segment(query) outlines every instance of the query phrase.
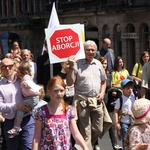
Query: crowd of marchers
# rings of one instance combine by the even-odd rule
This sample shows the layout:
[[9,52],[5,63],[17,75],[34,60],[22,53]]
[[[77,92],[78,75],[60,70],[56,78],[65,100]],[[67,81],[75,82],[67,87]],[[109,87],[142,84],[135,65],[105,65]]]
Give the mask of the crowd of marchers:
[[[143,51],[139,61],[133,67],[132,74],[129,73],[124,60],[121,56],[115,56],[114,50],[111,47],[111,40],[108,38],[103,39],[101,48],[99,49],[93,40],[88,40],[83,43],[85,58],[81,59],[77,59],[74,55],[70,56],[66,62],[50,65],[50,61],[46,42],[44,43],[45,51],[34,61],[34,56],[29,49],[21,49],[18,42],[14,41],[10,50],[1,60],[0,65],[0,109],[1,135],[3,139],[2,146],[2,150],[58,150],[76,150],[75,144],[78,144],[84,150],[101,150],[97,140],[102,137],[108,131],[113,150],[146,150],[150,149],[150,76],[150,64],[148,51]],[[122,145],[117,144],[118,139],[122,141]]]

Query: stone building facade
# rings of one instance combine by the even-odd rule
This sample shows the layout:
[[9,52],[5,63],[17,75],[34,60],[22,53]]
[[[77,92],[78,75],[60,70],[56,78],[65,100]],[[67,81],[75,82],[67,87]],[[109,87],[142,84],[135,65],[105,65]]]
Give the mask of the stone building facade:
[[[5,33],[14,33],[19,35],[21,43],[21,48],[27,48],[31,50],[36,57],[41,54],[42,47],[45,35],[44,30],[47,27],[52,5],[53,2],[55,2],[58,15],[59,16],[60,24],[69,24],[80,23],[85,25],[85,38],[94,40],[100,49],[103,38],[108,37],[112,40],[112,49],[114,49],[116,55],[119,55],[123,57],[126,63],[127,68],[130,73],[135,62],[139,61],[140,55],[144,50],[149,50],[150,46],[149,28],[150,26],[150,2],[147,0],[107,0],[67,0],[1,0],[0,9],[0,34]],[[9,44],[11,45],[12,40],[9,39]],[[4,50],[7,51],[7,49]]]

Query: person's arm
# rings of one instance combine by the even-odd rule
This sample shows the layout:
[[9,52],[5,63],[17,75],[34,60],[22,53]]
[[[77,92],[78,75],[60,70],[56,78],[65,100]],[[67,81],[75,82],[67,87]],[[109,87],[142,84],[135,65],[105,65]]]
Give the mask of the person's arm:
[[67,73],[66,81],[68,86],[70,86],[74,84],[74,66],[75,60],[75,56],[71,56],[68,58],[69,66],[69,71]]
[[141,83],[142,80],[139,78],[133,75],[132,76],[133,78],[140,83]]
[[116,109],[114,109],[114,121],[115,129],[118,131],[120,131],[121,127],[120,126],[118,114],[118,110]]
[[146,88],[142,87],[141,88],[140,92],[141,94],[141,98],[145,98],[146,96]]
[[21,102],[17,102],[16,105],[16,109],[19,110],[26,112],[28,112],[32,110],[33,109],[30,105],[23,101],[19,101]]
[[35,120],[35,124],[34,135],[32,142],[32,150],[38,150],[39,149],[39,145],[41,137],[42,123],[41,121]]
[[73,136],[73,137],[78,145],[80,145],[83,150],[89,150],[89,149],[86,144],[83,138],[78,129],[75,119],[74,118],[70,120],[70,129]]
[[133,150],[149,150],[148,145],[148,143],[142,143],[138,145],[137,145],[135,149]]
[[137,78],[140,66],[140,63],[136,63],[133,68],[132,73],[132,77],[137,81],[138,81],[140,84],[142,80],[138,77]]
[[32,110],[31,106],[29,106],[26,102],[22,101],[22,100],[16,103],[11,103],[7,102],[9,103],[5,102],[4,101],[3,96],[0,92],[0,111],[4,113],[12,113],[12,112],[17,110],[21,110],[25,112],[28,112]]
[[101,82],[101,89],[100,87],[101,90],[99,94],[97,96],[97,100],[100,101],[104,99],[105,92],[106,88],[106,80],[105,80]]

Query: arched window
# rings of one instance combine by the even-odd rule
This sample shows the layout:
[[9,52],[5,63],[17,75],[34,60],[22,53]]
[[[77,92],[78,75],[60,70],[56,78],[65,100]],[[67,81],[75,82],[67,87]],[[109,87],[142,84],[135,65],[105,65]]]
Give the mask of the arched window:
[[2,2],[1,6],[2,4],[2,17],[8,17],[8,0],[2,0],[1,4]]
[[16,1],[15,0],[11,0],[10,3],[11,8],[10,11],[11,12],[10,15],[12,16],[16,16]]
[[105,38],[109,38],[110,32],[109,34],[109,29],[108,25],[104,25],[102,29],[102,40]]
[[142,25],[141,23],[140,30],[140,41],[139,39],[140,43],[140,51],[141,53],[146,50],[149,50],[150,49],[149,44],[149,39],[148,41],[149,33],[149,27],[147,23],[143,23]]
[[91,40],[95,41],[98,47],[99,47],[99,41],[98,40],[99,36],[99,32],[97,27],[95,26],[88,26],[86,29],[85,36],[85,40]]
[[114,38],[113,44],[114,42],[114,50],[116,55],[122,56],[122,48],[121,35],[121,28],[119,24],[116,24],[114,27],[114,33],[113,36],[114,34],[113,40]]
[[[128,71],[131,73],[134,65],[135,63],[136,54],[135,45],[135,39],[134,38],[129,36],[130,37],[126,38],[126,59],[127,57],[126,62]],[[135,33],[135,28],[133,24],[128,24],[126,27],[126,34],[127,32],[130,36],[130,33]]]

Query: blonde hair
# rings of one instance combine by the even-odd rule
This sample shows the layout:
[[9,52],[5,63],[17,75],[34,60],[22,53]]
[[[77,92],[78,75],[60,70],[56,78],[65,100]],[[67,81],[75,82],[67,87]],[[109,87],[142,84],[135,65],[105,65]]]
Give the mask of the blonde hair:
[[42,84],[38,84],[41,88],[39,91],[39,101],[42,101],[43,100],[45,95],[44,86]]
[[22,61],[20,64],[20,67],[19,65],[18,69],[23,75],[25,75],[27,74],[31,76],[31,72],[30,63],[26,61]]

